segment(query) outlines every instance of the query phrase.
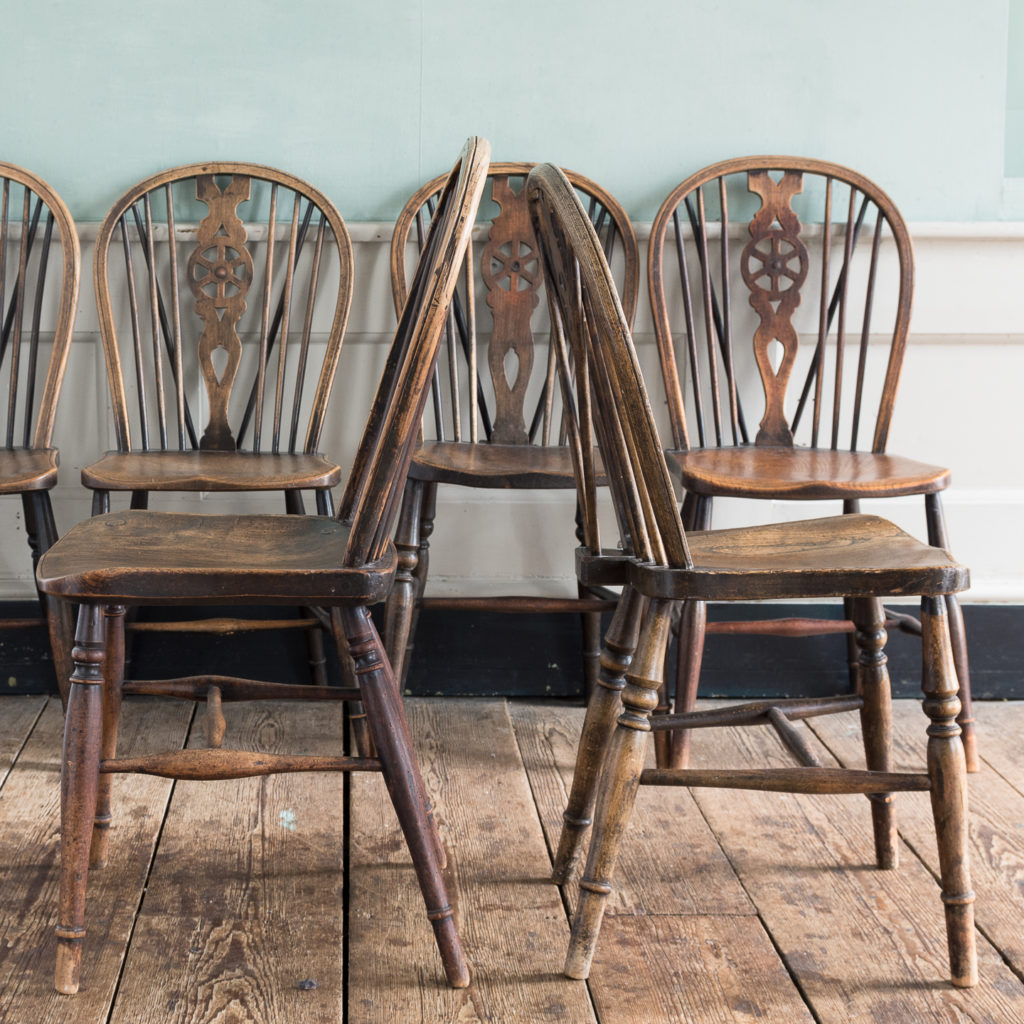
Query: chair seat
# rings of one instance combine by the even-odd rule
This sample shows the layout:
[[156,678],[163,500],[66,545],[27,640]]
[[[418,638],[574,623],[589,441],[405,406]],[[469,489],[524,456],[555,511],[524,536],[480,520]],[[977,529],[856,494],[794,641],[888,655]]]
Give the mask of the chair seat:
[[319,454],[282,454],[222,451],[152,451],[148,452],[108,452],[101,459],[82,470],[82,484],[93,490],[122,491],[271,491],[328,488],[337,485],[341,478],[340,467]]
[[0,448],[0,494],[13,494],[29,491],[51,489],[57,482],[59,456],[57,449]]
[[414,479],[483,488],[570,489],[575,487],[571,453],[567,446],[516,445],[427,441],[421,443],[415,450],[409,476]]
[[785,498],[798,500],[853,499],[934,493],[946,489],[950,480],[950,470],[893,455],[799,447],[751,446],[712,448],[665,452],[670,471],[679,477],[685,489],[702,495],[756,498]]
[[779,524],[686,533],[694,568],[674,569],[643,563],[618,553],[596,556],[581,548],[576,555],[580,581],[589,586],[629,583],[646,596],[673,599],[722,600],[789,599],[820,597],[849,597],[934,596],[958,592],[969,587],[969,572],[940,549],[922,543],[881,517],[862,515],[848,515]]
[[291,515],[192,515],[138,510],[97,516],[79,523],[40,559],[37,574],[40,590],[70,599],[131,604],[219,603],[300,604],[370,604],[385,598],[396,564],[392,545],[378,563],[357,568],[342,566],[350,529],[332,518]]

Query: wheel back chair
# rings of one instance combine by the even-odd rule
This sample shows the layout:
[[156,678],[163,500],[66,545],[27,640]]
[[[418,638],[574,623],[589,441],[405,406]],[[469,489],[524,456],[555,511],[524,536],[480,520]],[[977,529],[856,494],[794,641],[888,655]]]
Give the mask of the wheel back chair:
[[[489,148],[485,140],[470,138],[446,186],[390,352],[337,518],[291,515],[185,514],[141,510],[99,515],[77,525],[40,560],[37,579],[43,592],[80,603],[62,762],[61,876],[56,985],[61,992],[75,992],[79,983],[87,871],[105,863],[110,819],[110,783],[114,773],[139,772],[179,778],[224,779],[281,772],[375,770],[383,773],[410,851],[450,984],[468,985],[468,973],[441,873],[442,852],[414,757],[395,677],[367,609],[388,594],[397,562],[390,537],[447,310],[482,190]],[[123,685],[125,606],[144,604],[226,604],[320,605],[329,609],[335,635],[351,654],[357,686],[351,688],[260,684],[212,677],[217,686],[208,690],[208,680]],[[217,749],[225,725],[219,713],[221,699],[293,698],[363,700],[376,757],[287,756]],[[208,700],[214,750],[181,750],[135,758],[116,758],[119,706],[125,691]]]
[[[438,483],[488,489],[573,489],[572,469],[561,428],[560,396],[555,381],[554,352],[546,340],[545,309],[537,315],[544,280],[523,190],[530,163],[495,163],[489,169],[491,221],[484,245],[466,256],[474,274],[466,276],[466,292],[456,296],[432,389],[432,411],[424,425],[424,439],[414,454],[396,535],[400,569],[387,608],[386,642],[400,677],[408,670],[414,633],[428,573],[429,538],[433,534]],[[530,596],[428,598],[425,603],[437,609],[582,613],[585,692],[589,692],[598,669],[601,611],[615,607],[604,593],[580,590],[577,598]],[[638,249],[632,226],[622,207],[601,187],[578,173],[565,172],[586,205],[610,261],[621,267],[621,294],[630,324],[635,311],[639,273]],[[397,310],[401,308],[408,290],[408,257],[421,244],[443,180],[438,178],[426,184],[408,200],[396,224],[391,251],[392,291]],[[485,295],[490,327],[477,310],[479,295]]]
[[[867,178],[847,168],[817,160],[764,155],[724,161],[691,175],[668,195],[655,218],[649,250],[649,288],[673,437],[667,463],[684,488],[683,521],[688,529],[709,529],[715,497],[792,501],[835,499],[848,514],[858,512],[861,500],[923,494],[929,544],[949,548],[940,495],[951,479],[948,469],[885,453],[907,339],[913,287],[913,256],[908,228],[890,198]],[[675,694],[676,710],[690,710],[696,697],[705,632],[766,633],[794,636],[847,632],[851,680],[856,687],[857,660],[849,602],[842,620],[790,619],[707,624],[704,603],[690,602],[680,624]],[[970,771],[977,767],[967,657],[961,611],[955,594],[945,598],[963,707],[960,719]],[[689,734],[680,731],[669,745],[668,764],[685,766]],[[888,612],[887,625],[920,635],[920,621],[899,611]]]
[[[82,482],[93,491],[93,514],[109,512],[111,492],[129,492],[131,508],[148,508],[151,492],[159,492],[165,503],[173,492],[232,492],[212,501],[212,512],[239,507],[239,492],[283,492],[285,512],[303,513],[302,490],[313,490],[318,513],[332,514],[331,487],[342,479],[339,466],[318,452],[352,295],[352,249],[343,220],[325,195],[288,173],[254,164],[219,162],[182,166],[146,178],[114,203],[99,230],[95,251],[95,289],[112,406],[112,429],[116,448],[82,471]],[[272,628],[304,629],[313,682],[326,684],[322,628],[330,629],[326,615],[306,608],[297,618],[272,620],[235,617],[177,622],[130,622],[130,630],[178,630],[225,634]]]
[[[869,795],[879,867],[896,866],[897,840],[892,793],[901,790],[929,790],[934,810],[953,984],[966,987],[976,983],[973,906],[967,860],[966,775],[960,734],[956,676],[950,647],[945,596],[967,586],[969,574],[942,550],[921,543],[880,517],[852,514],[801,522],[716,531],[684,531],[629,332],[599,245],[566,180],[552,165],[533,170],[526,188],[548,279],[552,319],[565,331],[559,361],[566,405],[576,409],[569,428],[586,540],[577,552],[578,575],[585,584],[622,585],[622,596],[605,640],[599,683],[589,704],[554,869],[554,881],[565,882],[593,816],[593,830],[565,967],[569,977],[587,977],[616,860],[639,785],[707,786],[807,793],[861,793]],[[858,695],[758,704],[655,718],[674,602],[794,599],[823,596],[849,598],[855,623],[861,691]],[[881,597],[920,595],[922,612],[924,710],[928,720],[927,773],[891,772],[891,709]],[[771,723],[800,763],[795,768],[717,770],[644,768],[647,733],[686,727]],[[822,768],[794,720],[837,710],[860,709],[868,770]],[[594,438],[598,439],[622,538],[619,551],[601,550],[595,502]],[[575,367],[577,388],[573,397],[570,363]]]
[[[40,178],[12,164],[0,163],[0,401],[7,414],[0,456],[0,494],[20,495],[33,566],[58,538],[49,493],[58,480],[58,450],[51,446],[56,409],[67,362],[77,303],[80,267],[79,241],[73,220],[61,198]],[[64,603],[40,594],[55,658],[55,669],[62,697],[66,702],[67,678],[70,673],[70,611]],[[21,628],[41,622],[34,619],[0,620],[0,628]]]

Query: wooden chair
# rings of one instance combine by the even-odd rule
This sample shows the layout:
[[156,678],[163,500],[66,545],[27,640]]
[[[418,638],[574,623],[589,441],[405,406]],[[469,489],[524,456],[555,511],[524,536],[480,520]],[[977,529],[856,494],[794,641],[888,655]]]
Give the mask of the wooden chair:
[[[522,188],[532,163],[494,163],[489,171],[491,209],[496,211],[481,249],[466,256],[474,271],[463,295],[457,295],[433,386],[433,408],[424,425],[424,439],[414,454],[396,535],[400,567],[387,611],[386,641],[400,678],[409,667],[414,632],[428,572],[429,538],[433,534],[438,483],[486,489],[572,489],[572,467],[564,444],[553,358],[545,325],[535,317],[544,280]],[[426,605],[458,610],[482,609],[515,612],[582,612],[585,686],[588,693],[596,677],[600,642],[600,613],[615,606],[603,594],[580,591],[577,598],[529,596],[428,598]],[[583,198],[610,260],[621,263],[621,294],[630,323],[635,312],[639,273],[638,244],[626,213],[610,194],[584,176],[567,171],[568,178]],[[422,242],[443,178],[435,178],[408,200],[396,223],[391,250],[392,291],[397,310],[401,308],[408,290],[408,258]],[[478,295],[485,294],[490,330],[477,317]]]
[[[764,155],[720,162],[690,176],[668,195],[654,222],[649,250],[649,288],[673,435],[668,465],[685,490],[683,521],[690,530],[710,528],[714,497],[796,501],[832,499],[847,513],[858,512],[861,500],[923,494],[929,544],[949,549],[940,496],[950,481],[950,470],[885,453],[907,339],[914,275],[911,240],[902,217],[888,196],[867,178],[847,168],[817,160]],[[690,710],[696,697],[705,632],[761,633],[797,636],[853,631],[849,605],[842,620],[794,619],[707,624],[704,605],[692,602],[681,623],[675,690],[677,710]],[[961,611],[955,593],[945,597],[963,707],[960,718],[969,770],[977,769],[967,653]],[[673,736],[668,762],[677,767],[686,765],[688,733]],[[920,623],[912,616],[890,611],[886,625],[920,635]],[[855,685],[856,651],[851,637],[847,651]]]
[[[58,480],[58,452],[52,443],[56,409],[68,358],[78,296],[80,257],[78,235],[70,214],[60,197],[40,178],[10,163],[0,163],[0,399],[6,412],[6,427],[0,451],[0,494],[20,495],[33,568],[58,537],[49,493]],[[70,644],[70,611],[64,603],[40,594],[49,631],[62,698],[66,702]],[[0,628],[23,628],[43,622],[35,619],[0,620]]]
[[[152,492],[165,499],[178,492],[282,492],[287,513],[304,512],[302,490],[313,491],[318,513],[333,514],[331,488],[342,479],[339,466],[318,452],[352,295],[352,249],[342,217],[323,193],[288,173],[254,164],[217,162],[183,166],[156,174],[134,186],[112,206],[100,228],[95,247],[95,288],[111,398],[115,449],[82,471],[82,482],[93,491],[93,514],[109,512],[111,492],[127,492],[132,508],[148,508]],[[307,608],[299,619],[268,620],[239,618],[176,622],[133,622],[129,628],[234,633],[267,628],[297,628],[306,631],[313,681],[326,684],[322,629],[330,624]]]
[[[901,790],[930,790],[937,834],[953,984],[966,987],[977,983],[973,907],[967,859],[966,778],[945,596],[966,587],[969,574],[942,550],[922,544],[881,518],[852,514],[802,522],[717,531],[685,533],[627,326],[599,245],[568,183],[555,167],[546,164],[532,171],[526,188],[548,280],[551,314],[569,340],[558,360],[567,406],[577,405],[569,429],[587,542],[577,552],[578,576],[584,584],[623,585],[622,596],[605,641],[599,682],[588,708],[554,870],[554,881],[565,882],[592,817],[594,826],[566,963],[568,976],[587,977],[619,847],[626,830],[638,785],[710,786],[807,793],[863,793],[869,795],[879,867],[895,867],[898,847],[892,793]],[[674,602],[794,599],[823,596],[849,598],[855,621],[860,695],[758,704],[651,719],[656,708]],[[881,598],[892,594],[922,597],[924,710],[928,720],[927,773],[891,772],[891,710]],[[646,734],[686,727],[771,723],[800,763],[795,769],[644,769]],[[859,708],[864,732],[867,771],[821,767],[794,720],[831,711]],[[621,533],[621,549],[601,551],[595,505],[594,437],[599,441]],[[578,378],[577,399],[573,398],[570,361]]]
[[[110,784],[113,773],[140,772],[179,778],[221,779],[294,771],[382,771],[408,844],[450,984],[465,987],[469,978],[441,871],[442,851],[427,805],[394,675],[367,608],[387,596],[397,565],[390,537],[444,321],[483,186],[489,146],[484,140],[470,139],[446,187],[375,398],[338,518],[290,515],[201,515],[135,510],[96,516],[76,526],[40,560],[38,576],[42,591],[81,603],[64,743],[60,896],[56,985],[64,993],[78,990],[87,870],[105,863],[110,815]],[[260,684],[218,677],[123,684],[125,606],[145,604],[226,604],[321,605],[329,609],[336,637],[352,655],[357,686],[350,688]],[[224,732],[222,699],[360,699],[366,708],[375,757],[288,756],[216,749]],[[206,700],[211,749],[174,751],[135,758],[116,757],[118,715],[122,693],[146,693]]]

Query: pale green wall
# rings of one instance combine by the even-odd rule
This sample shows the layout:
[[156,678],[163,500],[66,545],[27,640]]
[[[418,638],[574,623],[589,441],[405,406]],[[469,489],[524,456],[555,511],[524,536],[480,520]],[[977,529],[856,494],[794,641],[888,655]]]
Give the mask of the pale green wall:
[[2,156],[38,171],[65,196],[77,218],[96,221],[121,191],[144,175],[176,163],[209,158],[249,159],[284,166],[322,186],[349,220],[390,219],[416,184],[450,164],[463,137],[474,132],[491,138],[495,158],[554,160],[589,174],[616,193],[636,219],[650,219],[664,193],[682,177],[711,160],[763,150],[823,156],[855,166],[884,184],[911,220],[988,220],[1016,214],[1003,203],[1008,0],[861,0],[853,5],[820,0],[726,0],[715,4],[668,0],[522,0],[519,4],[458,0],[250,0],[244,3],[186,0],[161,5],[143,0],[7,0],[0,84],[4,105]]

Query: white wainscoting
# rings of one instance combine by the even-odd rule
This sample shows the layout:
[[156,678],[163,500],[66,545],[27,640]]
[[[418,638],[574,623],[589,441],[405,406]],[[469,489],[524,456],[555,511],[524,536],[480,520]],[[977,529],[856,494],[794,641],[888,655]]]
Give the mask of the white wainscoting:
[[[889,450],[953,468],[953,485],[944,497],[955,554],[972,569],[973,587],[966,600],[1024,603],[1024,432],[1021,409],[1024,386],[1024,224],[912,224],[917,260],[917,282],[911,336]],[[431,588],[434,593],[513,592],[527,594],[572,592],[573,504],[572,494],[488,492],[442,488],[431,556]],[[325,450],[348,468],[395,323],[388,278],[389,224],[349,224],[355,245],[356,294],[325,437]],[[53,497],[60,531],[90,514],[90,497],[80,484],[80,469],[112,444],[91,274],[93,224],[81,225],[84,266],[78,322],[54,437],[61,452],[61,476]],[[8,499],[3,511],[7,526],[0,548],[0,598],[24,598],[33,592],[19,504]],[[749,503],[723,501],[716,506],[716,525],[727,526],[821,514],[828,506],[793,502]],[[644,282],[635,336],[656,409],[663,404]],[[177,499],[163,506],[218,511],[229,507],[281,512],[277,501],[216,495]],[[900,498],[869,506],[923,536],[923,501]],[[644,240],[650,227],[640,224],[638,232]]]

